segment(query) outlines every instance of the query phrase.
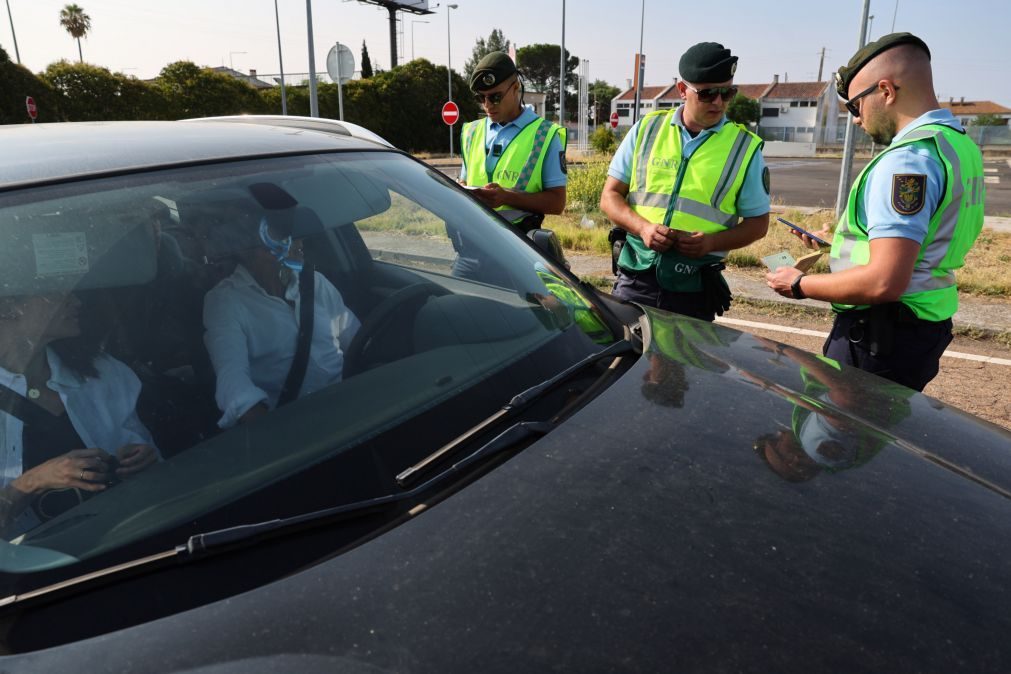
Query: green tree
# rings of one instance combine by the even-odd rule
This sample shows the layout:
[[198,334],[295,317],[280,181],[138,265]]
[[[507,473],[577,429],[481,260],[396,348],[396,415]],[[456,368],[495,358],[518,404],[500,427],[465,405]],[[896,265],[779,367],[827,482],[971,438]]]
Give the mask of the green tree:
[[367,79],[373,77],[374,73],[365,40],[363,42],[361,56],[361,64],[360,73],[362,79]]
[[611,100],[622,91],[617,87],[613,86],[602,80],[597,79],[588,88],[588,94],[591,106],[594,111],[594,119],[599,123],[606,122],[609,118],[611,110]]
[[60,11],[60,25],[76,40],[79,51],[79,61],[83,63],[83,54],[81,50],[81,38],[86,36],[91,28],[91,19],[78,4],[68,4]]
[[991,114],[987,113],[978,115],[969,122],[970,126],[1003,126],[1007,125],[1007,121],[996,114]]
[[728,119],[734,122],[746,125],[756,124],[760,121],[761,115],[761,107],[759,101],[747,97],[739,93],[730,102],[727,106],[726,113]]
[[500,29],[494,28],[487,39],[478,37],[470,57],[465,63],[463,72],[464,78],[469,82],[472,74],[477,65],[483,57],[492,52],[497,51],[508,53],[510,48],[510,41],[505,38],[503,33]]
[[172,119],[227,115],[249,113],[253,114],[265,111],[265,103],[254,88],[245,81],[201,67],[187,61],[179,61],[166,66],[153,83],[166,100],[166,117]]
[[0,124],[32,123],[26,112],[25,99],[30,95],[36,102],[39,122],[55,122],[64,120],[60,104],[60,98],[50,85],[24,67],[9,60],[0,60]]
[[170,105],[159,89],[143,81],[90,64],[75,64],[64,60],[49,65],[40,77],[59,95],[61,109],[67,121],[145,120],[156,119],[170,119]]
[[[518,65],[532,91],[546,93],[546,107],[549,112],[557,108],[558,100],[560,56],[560,45],[544,44],[540,43],[520,48],[517,53]],[[565,86],[567,90],[576,83],[575,70],[579,63],[579,58],[571,55],[566,49]],[[574,110],[570,106],[568,118],[573,116]]]

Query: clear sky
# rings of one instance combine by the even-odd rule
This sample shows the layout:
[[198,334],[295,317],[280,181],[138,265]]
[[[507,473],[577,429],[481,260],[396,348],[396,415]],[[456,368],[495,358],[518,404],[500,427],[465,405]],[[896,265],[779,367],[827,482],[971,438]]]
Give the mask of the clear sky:
[[[737,83],[766,83],[776,74],[790,81],[815,81],[822,47],[826,50],[824,78],[848,60],[857,45],[863,0],[729,0],[691,3],[668,0],[646,0],[643,51],[647,56],[646,84],[662,84],[673,80],[679,55],[696,41],[721,41],[740,57]],[[239,71],[254,68],[262,74],[279,72],[273,0],[76,0],[92,20],[92,31],[82,44],[85,61],[142,78],[154,77],[165,64],[184,59],[210,66],[233,64]],[[941,99],[992,100],[1011,108],[1011,0],[871,0],[871,39],[894,30],[912,32],[923,38],[932,50],[936,90]],[[632,70],[633,56],[639,45],[641,0],[566,0],[565,44],[572,54],[589,60],[590,77],[623,87]],[[454,0],[459,9],[451,10],[452,65],[460,70],[477,39],[497,27],[518,46],[541,42],[558,43],[562,32],[562,0]],[[316,67],[324,73],[327,51],[338,40],[350,46],[358,61],[362,40],[367,42],[374,67],[390,68],[387,11],[352,0],[312,0]],[[77,60],[77,43],[58,25],[62,0],[8,0],[23,64],[38,73],[55,59]],[[430,2],[436,13],[422,18],[404,13],[401,55],[423,57],[441,65],[447,63],[447,3]],[[285,73],[308,72],[308,60],[305,0],[278,0]],[[0,44],[15,58],[10,26],[5,15],[0,16]],[[693,4],[710,12],[687,10]]]

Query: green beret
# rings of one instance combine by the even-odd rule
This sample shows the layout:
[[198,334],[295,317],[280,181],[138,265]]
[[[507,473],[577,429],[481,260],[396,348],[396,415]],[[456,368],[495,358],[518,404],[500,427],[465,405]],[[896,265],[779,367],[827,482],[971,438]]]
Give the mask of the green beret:
[[496,51],[489,53],[482,58],[476,66],[471,76],[470,87],[473,91],[482,91],[492,88],[506,80],[506,79],[518,71],[511,58],[506,53]]
[[844,99],[848,99],[848,92],[849,86],[853,79],[862,68],[875,57],[891,48],[906,44],[911,44],[920,48],[930,57],[929,49],[923,40],[907,32],[886,34],[877,40],[866,45],[854,54],[846,66],[841,66],[835,75],[837,94]]
[[679,69],[682,79],[691,83],[720,83],[733,79],[737,65],[738,57],[732,56],[730,51],[720,44],[712,42],[703,42],[690,47],[682,56],[679,63]]

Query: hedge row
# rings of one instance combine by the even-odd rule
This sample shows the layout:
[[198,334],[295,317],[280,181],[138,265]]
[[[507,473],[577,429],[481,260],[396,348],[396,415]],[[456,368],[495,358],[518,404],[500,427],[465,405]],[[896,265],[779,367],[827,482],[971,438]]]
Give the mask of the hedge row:
[[[165,120],[237,114],[281,114],[280,87],[258,90],[241,80],[183,61],[167,65],[154,80],[144,81],[92,65],[61,61],[50,65],[45,71],[36,75],[0,55],[0,124],[30,123],[25,107],[25,96],[33,96],[38,106],[38,122],[132,120]],[[426,60],[419,59],[364,80],[351,81],[343,87],[344,119],[361,125],[381,135],[396,146],[409,151],[442,151],[448,149],[447,130],[440,117],[441,106],[446,99],[447,72]],[[319,116],[336,119],[340,116],[337,85],[321,82],[318,87]],[[290,115],[309,115],[309,89],[306,84],[287,87],[287,108]],[[464,121],[478,118],[478,106],[469,96],[456,97]],[[454,91],[467,92],[466,82],[454,73]]]

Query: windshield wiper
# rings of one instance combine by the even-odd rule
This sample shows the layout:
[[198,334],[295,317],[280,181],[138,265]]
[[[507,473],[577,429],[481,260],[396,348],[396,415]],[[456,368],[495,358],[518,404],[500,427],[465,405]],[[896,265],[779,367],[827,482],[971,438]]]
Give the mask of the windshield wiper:
[[397,483],[402,486],[409,484],[420,471],[424,470],[449,453],[454,451],[509,415],[514,414],[528,406],[550,389],[597,361],[622,355],[634,350],[634,346],[630,341],[623,339],[598,352],[592,354],[578,361],[550,378],[515,395],[499,410],[452,440],[419,462],[407,468],[396,476]]
[[[190,536],[185,543],[168,550],[118,564],[26,592],[0,598],[0,609],[42,598],[51,599],[59,593],[83,591],[95,584],[109,582],[118,578],[148,572],[173,564],[186,563],[246,545],[299,528],[312,528],[372,514],[402,502],[416,498],[441,482],[480,461],[506,450],[531,437],[545,435],[556,426],[551,422],[520,422],[511,426],[486,443],[433,477],[410,490],[293,516],[220,529]],[[413,516],[423,511],[424,507],[414,507],[407,514]]]

